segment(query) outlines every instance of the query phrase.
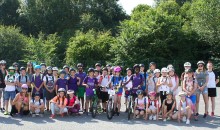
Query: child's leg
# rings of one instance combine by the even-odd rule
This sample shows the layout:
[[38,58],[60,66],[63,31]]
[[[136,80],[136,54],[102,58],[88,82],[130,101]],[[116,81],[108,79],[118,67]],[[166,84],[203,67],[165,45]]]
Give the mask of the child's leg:
[[143,116],[143,118],[145,113],[142,109],[140,112],[140,116]]
[[215,110],[215,97],[211,97],[212,110],[213,113]]
[[35,113],[35,108],[34,107],[30,107],[30,109],[31,113]]
[[163,119],[167,118],[167,107],[166,104],[163,108]]
[[172,119],[176,120],[177,118],[178,120],[178,115],[179,111],[177,111],[173,116],[172,114]]
[[17,102],[15,105],[16,109],[17,109],[18,113],[20,113],[22,105],[22,103],[21,102]]
[[120,112],[121,106],[121,95],[118,95],[117,101],[118,111],[119,112]]
[[190,107],[187,107],[186,109],[187,119],[191,119],[190,118],[192,114],[192,111]]
[[89,99],[86,99],[85,107],[87,113],[88,111],[89,113],[88,109],[89,103]]
[[117,103],[117,94],[115,94],[114,97],[114,111],[116,111]]
[[196,96],[196,113],[198,113],[199,109],[199,105],[200,97],[200,93],[197,93]]
[[49,104],[50,100],[47,100],[46,103],[47,110],[49,110]]
[[138,116],[140,114],[139,110],[135,110],[135,116]]
[[55,113],[55,105],[56,107],[55,103],[51,103],[50,106],[52,115],[56,114]]

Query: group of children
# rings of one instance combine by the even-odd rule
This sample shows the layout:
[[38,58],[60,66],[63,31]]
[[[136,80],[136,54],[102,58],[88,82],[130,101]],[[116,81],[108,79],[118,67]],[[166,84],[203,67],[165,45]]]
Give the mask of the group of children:
[[[205,69],[205,63],[202,61],[197,62],[198,68],[195,73],[191,68],[191,64],[187,61],[184,65],[185,69],[180,78],[176,75],[174,67],[170,65],[161,69],[162,70],[156,69],[156,65],[153,61],[149,65],[149,70],[145,71],[145,67],[144,64],[136,64],[131,68],[126,69],[127,74],[124,78],[121,73],[122,69],[120,66],[113,67],[115,66],[108,65],[102,68],[100,63],[95,64],[95,68],[89,68],[87,75],[83,70],[83,64],[77,64],[77,73],[76,70],[65,65],[59,73],[57,67],[46,66],[44,63],[35,66],[30,62],[27,63],[27,68],[23,67],[18,70],[18,63],[15,63],[6,70],[5,68],[6,63],[3,59],[0,63],[1,70],[0,73],[0,99],[3,92],[4,94],[3,103],[3,107],[0,106],[5,115],[9,114],[8,110],[9,100],[12,107],[10,115],[14,116],[15,114],[20,116],[31,113],[34,118],[36,115],[43,116],[44,111],[51,111],[51,118],[54,118],[57,113],[64,117],[64,114],[79,113],[80,110],[85,113],[89,114],[90,108],[94,94],[93,90],[96,89],[99,100],[99,106],[102,106],[102,111],[106,112],[107,107],[106,106],[108,99],[108,90],[115,89],[116,92],[114,96],[114,114],[119,115],[121,110],[121,99],[122,95],[125,95],[126,112],[127,110],[128,96],[132,93],[134,105],[134,118],[138,118],[142,115],[144,119],[157,120],[161,117],[165,121],[173,119],[181,120],[189,124],[192,113],[195,120],[198,120],[199,102],[200,94],[203,94],[205,106],[205,110],[204,119],[208,114],[208,97],[211,97],[212,109],[211,116],[214,116],[216,89],[216,84],[219,82],[217,73],[213,72],[213,65],[210,61],[207,65],[208,70]],[[180,84],[182,88],[181,92],[177,91]],[[180,102],[176,100],[177,94],[180,98]]]

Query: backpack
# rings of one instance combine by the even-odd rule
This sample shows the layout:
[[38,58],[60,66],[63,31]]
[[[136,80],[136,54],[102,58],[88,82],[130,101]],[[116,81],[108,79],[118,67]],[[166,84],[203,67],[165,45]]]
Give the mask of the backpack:
[[[36,100],[32,99],[34,105],[35,102],[35,101]],[[39,104],[41,107],[41,103],[39,99]]]
[[[43,82],[43,74],[40,74],[40,78]],[[34,78],[34,83],[36,79],[36,74],[33,74]]]
[[[158,107],[157,104],[157,100],[153,100],[155,108],[156,107],[157,108]],[[151,101],[152,100],[148,99],[148,108],[151,104],[150,103]]]
[[[7,81],[10,77],[9,74],[8,76],[7,74]],[[13,79],[15,80],[15,75],[13,75]]]
[[[21,75],[19,75],[18,80],[19,78],[19,82],[21,82]],[[26,74],[25,76],[26,80],[26,84],[27,82],[27,78],[28,78]]]
[[[46,84],[48,84],[48,76],[46,76]],[[52,80],[54,83],[54,76],[52,76]]]
[[[144,102],[145,108],[146,110],[146,99],[147,101],[146,97],[144,97]],[[137,103],[138,105],[138,98],[136,98]]]

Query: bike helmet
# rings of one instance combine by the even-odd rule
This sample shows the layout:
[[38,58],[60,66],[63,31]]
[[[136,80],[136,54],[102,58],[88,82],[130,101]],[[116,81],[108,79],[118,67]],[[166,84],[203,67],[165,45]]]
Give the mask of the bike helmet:
[[66,71],[65,70],[61,70],[60,73],[61,74],[62,74],[66,75]]
[[21,88],[27,89],[28,87],[28,85],[26,84],[22,84]]
[[168,73],[169,72],[167,68],[165,67],[161,69],[161,73],[165,72]]
[[15,66],[19,66],[20,65],[16,62],[15,62],[11,65]]
[[100,72],[96,69],[94,69],[95,72]]
[[121,67],[117,66],[114,68],[114,72],[120,72],[121,71]]
[[20,67],[20,71],[25,70],[27,69],[24,67]]
[[69,90],[68,89],[67,94],[74,94],[74,90]]
[[109,64],[107,64],[106,67],[111,67],[111,65]]
[[191,63],[189,62],[185,62],[184,65],[184,67],[191,67]]
[[49,66],[45,69],[48,71],[54,69],[50,66]]
[[46,64],[45,63],[41,63],[40,66],[46,66]]
[[100,66],[101,68],[101,64],[100,63],[96,63],[95,66]]
[[1,60],[1,64],[6,64],[7,62],[5,60]]
[[156,63],[154,62],[150,62],[149,66],[156,65]]
[[171,64],[170,64],[167,66],[168,70],[172,68],[173,68],[175,67]]
[[138,65],[141,67],[145,67],[145,65],[143,64]]
[[27,62],[27,65],[32,65],[32,62],[28,61],[30,62]]
[[147,70],[148,75],[149,74],[153,74],[154,72],[155,71],[148,69],[150,70]]
[[139,68],[140,70],[140,68],[139,64],[135,64],[133,67],[134,71],[136,69],[134,68]]
[[53,67],[52,70],[54,71],[58,71],[58,68],[57,67]]
[[136,93],[138,95],[142,95],[144,93],[143,90],[137,90]]
[[14,70],[16,69],[12,66],[11,66],[7,69],[10,70]]
[[69,71],[71,72],[72,71],[77,71],[73,68],[72,67]]
[[41,66],[39,65],[35,65],[34,67],[35,71],[37,69],[41,69]]
[[126,71],[130,71],[128,70],[133,71],[133,69],[131,68],[127,68]]
[[199,61],[198,60],[197,65],[201,64],[205,65],[204,61]]
[[159,69],[155,69],[154,72],[155,73],[160,73],[160,70]]
[[78,63],[77,66],[78,67],[83,67],[83,64],[82,63]]
[[59,92],[65,92],[67,91],[63,88],[59,88],[58,91]]
[[41,96],[39,92],[37,92],[33,95],[36,97],[38,96],[39,98]]
[[155,96],[156,94],[157,93],[153,91],[149,93],[149,96]]
[[194,71],[192,69],[188,69],[184,72],[189,73],[193,73]]
[[165,94],[168,95],[173,95],[173,92],[171,91],[169,91]]
[[102,71],[108,71],[108,69],[109,68],[106,67],[102,68]]
[[63,69],[68,68],[69,70],[69,66],[67,65],[65,65],[64,64]]
[[89,67],[88,72],[95,72],[94,68],[90,68]]
[[175,69],[173,68],[168,68],[168,71],[171,72],[171,71],[175,72]]

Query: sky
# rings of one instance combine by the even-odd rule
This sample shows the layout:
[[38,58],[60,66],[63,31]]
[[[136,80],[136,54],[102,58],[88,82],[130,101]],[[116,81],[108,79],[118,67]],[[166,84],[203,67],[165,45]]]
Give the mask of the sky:
[[126,12],[126,13],[130,15],[132,10],[133,10],[133,8],[140,4],[144,4],[153,5],[154,1],[155,0],[119,0],[119,2],[118,3],[123,7]]

